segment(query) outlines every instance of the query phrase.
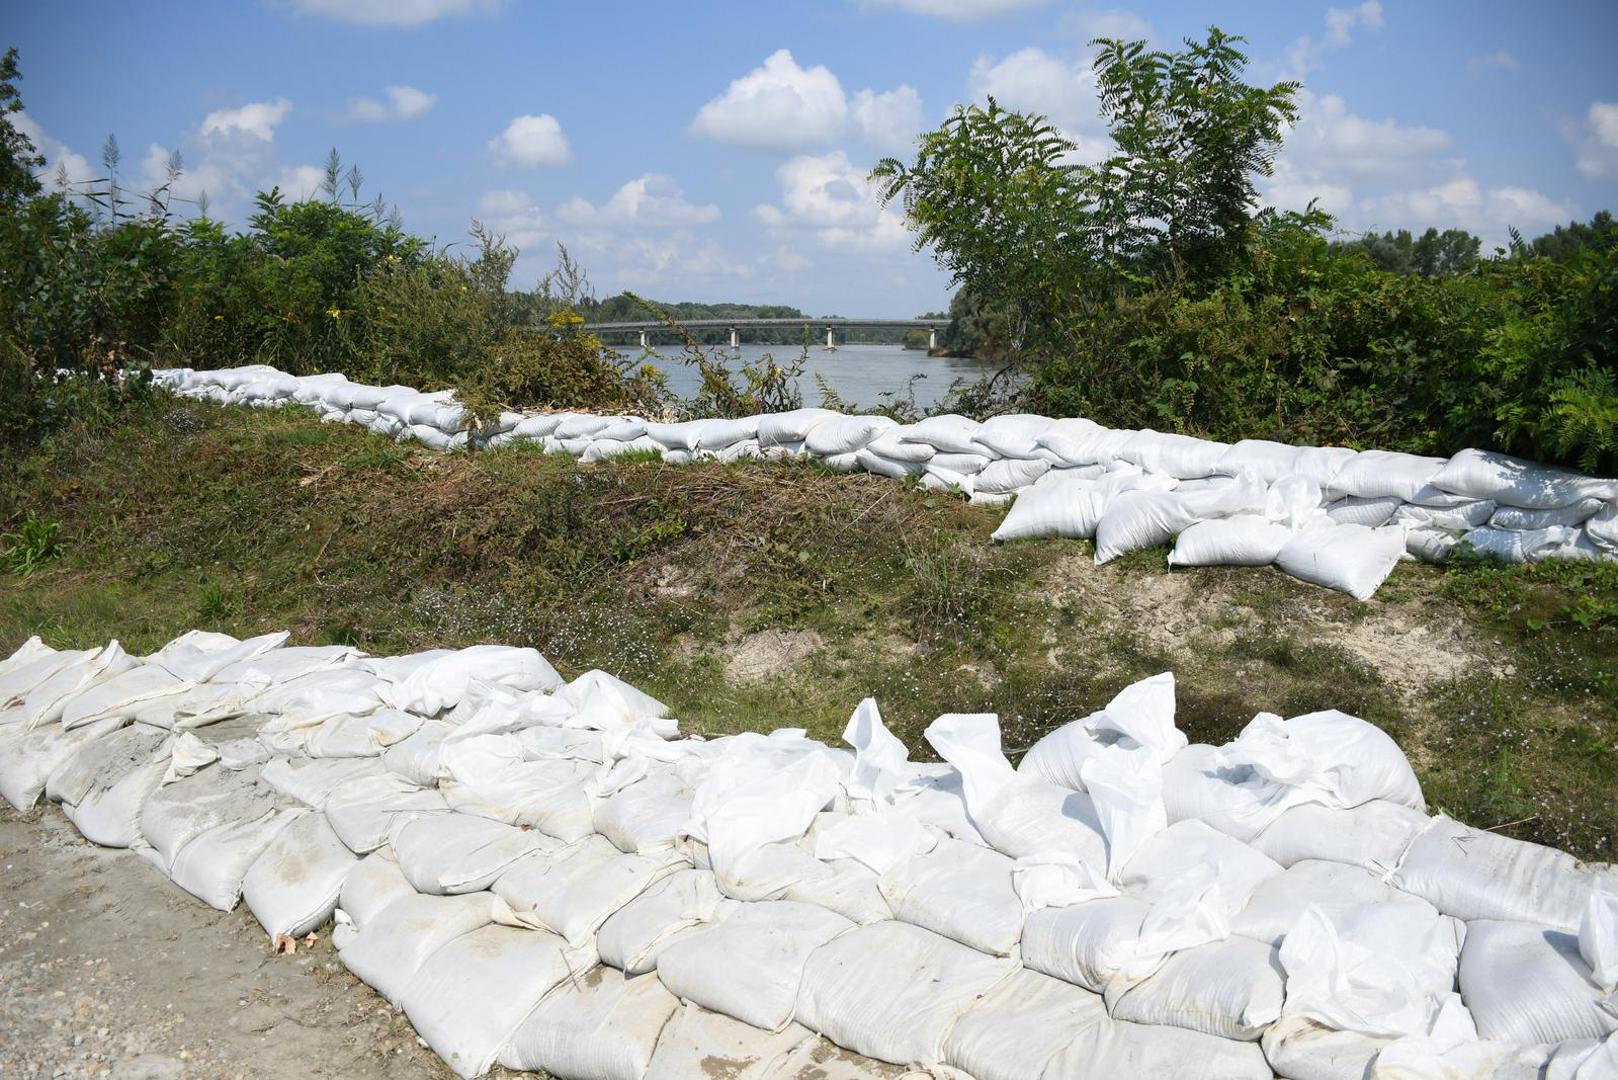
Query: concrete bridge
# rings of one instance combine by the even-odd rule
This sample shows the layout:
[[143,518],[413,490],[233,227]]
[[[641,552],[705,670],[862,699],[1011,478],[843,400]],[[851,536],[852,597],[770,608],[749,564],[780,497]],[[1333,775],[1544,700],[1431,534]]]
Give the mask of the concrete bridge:
[[[855,318],[799,318],[698,319],[680,322],[687,329],[728,329],[730,347],[739,348],[739,330],[746,328],[775,328],[820,327],[825,329],[827,350],[836,348],[834,333],[839,329],[862,328],[895,328],[928,330],[928,350],[936,348],[938,331],[948,325],[949,319]],[[586,328],[600,336],[612,333],[637,334],[641,348],[648,347],[650,333],[668,329],[668,324],[660,320],[635,322],[591,323]]]

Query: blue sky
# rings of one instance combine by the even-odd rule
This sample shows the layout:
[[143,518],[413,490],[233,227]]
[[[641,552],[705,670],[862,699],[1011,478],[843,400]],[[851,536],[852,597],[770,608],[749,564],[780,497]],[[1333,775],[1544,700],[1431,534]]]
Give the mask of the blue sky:
[[1105,153],[1085,41],[1101,33],[1172,43],[1213,23],[1248,38],[1254,79],[1302,79],[1302,116],[1264,193],[1267,202],[1294,208],[1317,196],[1347,230],[1460,225],[1499,243],[1513,224],[1528,235],[1618,204],[1618,3],[1602,2],[1145,3],[1126,7],[1037,0],[826,0],[814,3],[544,3],[519,0],[257,0],[134,4],[11,1],[0,43],[21,49],[27,130],[71,176],[95,175],[105,135],[117,133],[126,187],[158,182],[167,153],[178,148],[187,164],[181,193],[207,192],[212,215],[241,223],[259,186],[311,192],[329,147],[363,168],[367,195],[384,194],[414,231],[458,243],[473,216],[503,231],[524,250],[516,279],[530,283],[561,240],[584,262],[602,296],[628,287],[658,298],[792,303],[815,314],[902,315],[945,306],[949,288],[927,254],[914,252],[897,213],[879,209],[864,179],[871,164],[942,120],[953,105],[995,95],[1004,105],[1047,113],[1093,158]]

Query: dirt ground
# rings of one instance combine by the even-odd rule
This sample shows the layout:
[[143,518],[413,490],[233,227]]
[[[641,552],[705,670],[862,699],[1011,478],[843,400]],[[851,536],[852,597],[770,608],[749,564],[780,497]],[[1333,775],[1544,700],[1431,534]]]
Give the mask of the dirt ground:
[[291,956],[273,957],[262,930],[243,909],[221,914],[178,889],[135,853],[100,848],[86,842],[54,808],[23,814],[0,808],[0,1076],[9,1079],[108,1077],[118,1080],[282,1080],[297,1077],[414,1080],[452,1076],[433,1054],[420,1045],[404,1017],[343,969],[327,940]]

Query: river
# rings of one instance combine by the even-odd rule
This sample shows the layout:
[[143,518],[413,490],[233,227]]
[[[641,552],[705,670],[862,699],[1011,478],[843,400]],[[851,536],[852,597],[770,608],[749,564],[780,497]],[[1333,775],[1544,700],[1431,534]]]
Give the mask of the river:
[[[924,351],[903,349],[900,345],[842,344],[832,351],[811,344],[806,364],[798,382],[805,406],[819,406],[822,399],[814,376],[820,375],[846,402],[870,408],[890,400],[882,395],[903,393],[908,379],[919,375],[912,389],[916,405],[925,411],[936,405],[958,378],[970,382],[994,370],[991,365],[972,359],[929,357]],[[695,366],[684,364],[678,350],[665,346],[651,355],[650,361],[666,374],[670,390],[679,397],[689,397],[698,391],[701,378]],[[739,351],[720,346],[717,351],[734,373],[738,372],[742,362],[753,363],[769,352],[782,365],[798,359],[799,346],[742,344]],[[636,358],[639,350],[632,344],[627,347],[615,345],[626,357]]]

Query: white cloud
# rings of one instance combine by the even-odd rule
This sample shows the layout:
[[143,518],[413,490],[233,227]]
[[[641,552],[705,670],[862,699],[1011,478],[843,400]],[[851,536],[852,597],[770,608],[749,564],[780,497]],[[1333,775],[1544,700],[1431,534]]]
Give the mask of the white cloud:
[[1588,116],[1591,127],[1597,141],[1604,146],[1618,148],[1618,103],[1610,103],[1597,101],[1590,106]]
[[1356,213],[1364,228],[1464,228],[1482,237],[1487,245],[1505,244],[1509,228],[1515,227],[1528,236],[1579,216],[1571,202],[1555,200],[1535,190],[1514,186],[1486,188],[1468,175],[1431,187],[1396,192],[1366,200]]
[[1085,9],[1069,13],[1062,21],[1063,29],[1086,42],[1100,38],[1150,41],[1156,37],[1154,29],[1146,19],[1134,12],[1122,9]]
[[865,7],[893,9],[909,13],[962,21],[993,16],[1044,5],[1049,0],[864,0]]
[[276,180],[277,184],[290,201],[304,200],[316,197],[320,192],[325,180],[325,170],[320,167],[308,164],[284,167]]
[[571,199],[557,209],[557,218],[572,225],[611,227],[635,225],[652,228],[670,228],[711,223],[720,217],[719,207],[711,204],[699,205],[687,201],[683,191],[671,176],[657,173],[647,173],[622,185],[607,202],[598,207],[581,198]]
[[1031,46],[996,61],[981,56],[974,62],[968,78],[969,93],[975,101],[993,96],[1001,106],[1019,111],[1045,115],[1065,136],[1079,144],[1077,160],[1094,163],[1105,157],[1110,143],[1101,120],[1095,75],[1088,61],[1063,59]]
[[516,116],[500,135],[489,141],[489,147],[498,159],[506,163],[529,167],[560,166],[572,162],[571,150],[557,119],[549,114]]
[[411,120],[420,118],[430,112],[436,103],[437,95],[409,86],[386,86],[383,91],[387,99],[385,103],[372,98],[359,98],[350,100],[347,118],[355,122],[379,123],[391,120]]
[[883,151],[900,151],[910,148],[923,128],[923,107],[919,93],[907,84],[881,94],[867,89],[855,94],[851,106],[852,120],[866,142]]
[[1480,75],[1496,71],[1514,73],[1520,70],[1521,64],[1511,53],[1503,50],[1498,50],[1490,53],[1471,56],[1466,60],[1466,68],[1469,74]]
[[65,172],[69,186],[86,183],[100,175],[84,156],[72,150],[68,145],[46,133],[42,126],[25,112],[10,114],[9,119],[15,128],[27,137],[34,146],[47,160],[40,176],[41,182],[55,190],[57,177]]
[[530,251],[549,236],[548,221],[526,192],[514,189],[494,189],[484,193],[478,203],[477,212],[483,223],[499,233],[504,234],[511,243],[525,251]]
[[1286,137],[1281,159],[1293,170],[1327,177],[1341,174],[1386,175],[1427,168],[1453,148],[1453,138],[1443,130],[1417,125],[1404,125],[1392,119],[1370,120],[1351,113],[1342,97],[1331,94],[1317,96],[1305,89],[1298,94],[1299,120]]
[[499,7],[499,0],[291,0],[293,9],[299,13],[363,25],[382,25],[408,27],[422,25],[447,16],[491,12]]
[[838,78],[823,65],[801,68],[788,49],[779,49],[768,57],[761,66],[731,82],[724,93],[703,105],[690,125],[691,134],[721,142],[768,149],[785,150],[821,144],[840,136],[848,119],[848,105]]
[[1383,12],[1379,0],[1366,0],[1355,8],[1329,8],[1325,16],[1326,30],[1324,39],[1319,41],[1307,34],[1295,40],[1286,50],[1284,66],[1286,73],[1293,78],[1301,78],[1320,64],[1326,52],[1344,48],[1352,42],[1355,31],[1362,29],[1371,31],[1380,30],[1384,24]]
[[781,189],[781,205],[759,205],[754,211],[759,220],[772,228],[808,230],[824,246],[835,248],[893,248],[908,245],[911,237],[899,212],[882,206],[866,169],[854,166],[844,151],[838,150],[822,156],[802,155],[783,163],[775,172]]
[[292,109],[292,103],[283,97],[271,102],[256,102],[234,109],[215,110],[205,117],[200,130],[201,136],[224,135],[240,132],[265,142],[273,140],[275,129]]

